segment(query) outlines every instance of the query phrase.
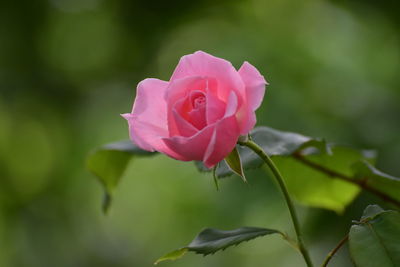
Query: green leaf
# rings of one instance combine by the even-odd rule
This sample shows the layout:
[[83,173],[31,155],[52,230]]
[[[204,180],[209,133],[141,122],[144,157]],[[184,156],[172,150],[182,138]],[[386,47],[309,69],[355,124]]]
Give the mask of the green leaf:
[[[298,134],[294,133],[280,131],[267,127],[257,127],[252,131],[250,135],[253,141],[263,148],[271,156],[289,156],[301,149],[305,149],[310,146],[325,148],[325,142]],[[240,146],[237,148],[242,162],[243,169],[247,169],[258,168],[264,163],[257,155],[247,148]],[[220,162],[217,172],[218,177],[223,178],[232,175],[232,171],[225,162]],[[210,171],[200,162],[196,162],[196,165],[200,171]]]
[[213,254],[220,250],[223,250],[231,246],[239,244],[244,241],[248,241],[255,238],[271,234],[279,234],[285,237],[283,233],[277,230],[255,227],[243,227],[234,230],[226,231],[216,229],[208,228],[204,230],[198,235],[195,238],[189,245],[180,249],[171,252],[162,257],[155,262],[158,263],[164,260],[174,260],[179,258],[183,256],[187,251],[191,251],[205,256],[211,254]]
[[130,140],[108,144],[97,149],[90,153],[87,159],[86,166],[97,178],[103,186],[105,192],[103,204],[103,211],[106,213],[110,205],[113,191],[119,182],[129,162],[134,155],[141,156],[147,156],[155,154],[155,153],[142,150],[132,143]]
[[167,260],[176,260],[184,256],[188,250],[188,248],[186,247],[179,249],[166,254],[157,260],[154,264],[156,265],[160,262]]
[[[333,210],[341,214],[346,206],[351,203],[360,191],[360,188],[356,185],[333,177],[316,169],[310,167],[293,157],[274,156],[273,160],[280,170],[285,180],[289,191],[299,202],[310,206],[323,208]],[[351,167],[353,163],[363,159],[363,154],[358,151],[345,147],[334,146],[330,145],[331,154],[322,153],[316,154],[303,155],[303,157],[311,162],[338,172],[351,176]]]
[[371,220],[372,219],[376,216],[384,212],[384,211],[380,206],[376,205],[369,205],[364,211],[362,217],[361,216],[361,221]]
[[216,229],[208,228],[202,231],[188,246],[189,251],[192,251],[204,255],[213,254],[219,250],[223,250],[233,245],[237,245],[244,241],[246,241],[262,236],[270,234],[278,233],[283,235],[280,231],[272,229],[261,228],[257,227],[243,227],[237,229],[228,231],[224,231]]
[[[304,159],[333,171],[336,171],[348,176],[352,177],[354,173],[352,165],[361,160],[374,161],[375,154],[371,151],[360,151],[347,147],[326,143],[324,140],[316,139],[295,133],[279,131],[268,127],[257,127],[251,133],[251,138],[269,154],[282,173],[290,193],[298,201],[303,204],[311,206],[329,209],[341,213],[344,209],[356,196],[360,190],[358,186],[342,180],[336,179],[330,175],[321,171],[306,165],[299,160],[299,156]],[[263,165],[263,161],[252,151],[246,147],[239,147],[238,149],[244,170],[248,169],[257,168]],[[217,170],[217,175],[219,178],[230,176],[232,172],[224,161],[222,162]],[[206,170],[200,164],[196,166],[202,171]]]
[[355,178],[360,180],[365,185],[375,189],[378,191],[383,193],[400,202],[400,178],[389,175],[382,172],[377,169],[368,162],[363,161],[357,163],[353,165],[353,169],[355,173]]
[[235,147],[232,151],[225,159],[225,161],[228,166],[230,170],[236,174],[241,177],[244,182],[247,182],[243,169],[242,163],[241,160],[237,147]]
[[400,266],[400,214],[396,211],[385,211],[375,204],[374,206],[368,206],[361,220],[351,227],[349,235],[349,247],[351,256],[356,266],[361,267],[391,267]]

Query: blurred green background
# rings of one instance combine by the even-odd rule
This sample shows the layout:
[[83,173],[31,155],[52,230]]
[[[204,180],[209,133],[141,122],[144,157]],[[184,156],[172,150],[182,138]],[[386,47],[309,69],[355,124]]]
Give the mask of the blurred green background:
[[[400,29],[399,4],[394,1],[262,0],[189,1],[71,0],[39,0],[34,1],[0,1],[0,266],[10,267],[77,266],[149,266],[164,253],[187,244],[204,227],[231,229],[244,225],[277,228],[292,232],[287,211],[278,190],[262,170],[248,172],[249,185],[244,185],[238,177],[225,179],[220,183],[221,190],[216,192],[210,175],[197,173],[193,164],[175,161],[164,156],[133,160],[116,193],[110,215],[102,216],[100,207],[102,192],[100,185],[84,167],[86,154],[96,146],[128,137],[127,124],[118,114],[131,111],[136,84],[147,76],[168,80],[180,57],[200,49],[231,61],[237,68],[246,60],[255,65],[270,83],[263,105],[258,111],[258,124],[296,132],[362,148],[375,148],[379,151],[378,168],[399,177],[400,137]],[[277,236],[258,239],[207,257],[189,254],[179,262],[162,262],[162,266],[304,266],[301,257]],[[315,261],[320,263],[325,254],[344,236],[353,218],[357,219],[368,202],[387,205],[368,193],[362,193],[344,214],[299,205],[305,236]],[[332,261],[331,266],[352,266],[345,248]]]

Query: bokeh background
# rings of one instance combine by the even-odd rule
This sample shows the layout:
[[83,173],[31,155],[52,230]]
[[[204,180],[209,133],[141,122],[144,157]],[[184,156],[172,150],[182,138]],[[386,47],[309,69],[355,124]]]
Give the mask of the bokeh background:
[[[203,50],[232,62],[238,68],[245,59],[255,65],[270,83],[263,105],[258,111],[258,124],[296,132],[362,148],[375,148],[379,151],[378,167],[394,175],[400,176],[400,27],[399,4],[395,1],[295,0],[149,1],[115,0],[39,0],[35,1],[0,1],[0,267],[151,266],[155,259],[169,251],[187,244],[205,226],[230,229],[245,225],[271,227],[291,232],[289,217],[279,191],[262,170],[248,172],[249,185],[244,185],[238,177],[223,180],[217,193],[210,175],[197,173],[193,164],[175,161],[164,156],[132,160],[116,193],[109,216],[101,215],[102,188],[85,168],[85,156],[96,146],[128,137],[127,124],[118,114],[130,111],[137,83],[148,76],[168,80],[181,55]],[[163,266],[304,266],[301,257],[277,236],[258,239],[207,257],[189,254],[179,261],[162,263]],[[343,214],[299,205],[307,243],[316,262],[321,262],[323,257],[345,234],[353,218],[357,220],[367,203],[382,203],[369,193],[362,193]],[[345,248],[333,260],[331,266],[352,266]]]

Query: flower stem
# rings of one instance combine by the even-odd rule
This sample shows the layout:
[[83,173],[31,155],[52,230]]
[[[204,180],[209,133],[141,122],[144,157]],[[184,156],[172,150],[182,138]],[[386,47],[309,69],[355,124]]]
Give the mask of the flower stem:
[[346,235],[337,245],[333,250],[329,252],[322,265],[320,266],[322,267],[326,267],[331,259],[334,255],[341,247],[342,246],[343,246],[348,239],[348,235]]
[[278,169],[271,159],[263,150],[263,149],[254,142],[250,140],[244,142],[237,142],[241,145],[246,146],[255,152],[269,167],[273,173],[278,183],[286,201],[291,217],[294,228],[296,233],[299,249],[308,267],[312,267],[313,265],[309,254],[304,244],[300,230],[299,221],[292,201],[288,192],[284,181]]

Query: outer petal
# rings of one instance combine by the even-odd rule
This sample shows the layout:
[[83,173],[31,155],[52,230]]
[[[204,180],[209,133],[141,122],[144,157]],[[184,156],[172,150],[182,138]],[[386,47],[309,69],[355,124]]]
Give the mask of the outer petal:
[[193,54],[187,55],[182,57],[172,76],[170,81],[190,76],[203,76],[215,78],[217,80],[218,88],[218,97],[223,101],[227,100],[230,91],[235,90],[238,95],[245,97],[245,90],[243,82],[240,76],[231,63],[223,59],[215,57],[202,51],[198,51]]
[[268,83],[266,82],[264,78],[254,66],[247,62],[244,62],[238,72],[242,79],[245,85],[248,106],[250,106],[252,110],[256,110],[260,106],[264,96],[265,92],[265,87]]
[[145,79],[137,86],[137,93],[132,112],[121,115],[128,121],[129,127],[129,132],[131,140],[144,150],[161,152],[177,158],[180,155],[178,155],[168,148],[162,140],[162,138],[168,136],[167,121],[167,115],[166,110],[167,106],[164,97],[165,91],[168,85],[168,82],[156,79]]
[[213,134],[206,152],[204,156],[203,161],[206,167],[211,168],[224,159],[234,148],[237,142],[238,138],[240,134],[238,124],[235,116],[231,116],[220,120],[216,125]]
[[247,62],[244,62],[240,69],[238,71],[245,85],[246,91],[246,97],[247,103],[242,107],[237,115],[238,119],[240,123],[241,134],[244,135],[248,133],[255,125],[256,121],[255,110],[260,106],[264,96],[265,92],[265,86],[268,84],[263,77],[254,66]]

